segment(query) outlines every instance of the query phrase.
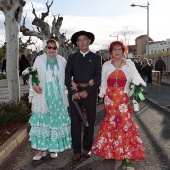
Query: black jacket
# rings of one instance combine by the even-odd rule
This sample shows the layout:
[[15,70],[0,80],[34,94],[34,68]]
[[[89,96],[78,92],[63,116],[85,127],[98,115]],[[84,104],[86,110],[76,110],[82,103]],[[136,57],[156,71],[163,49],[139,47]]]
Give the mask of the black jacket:
[[89,86],[85,89],[88,94],[90,94],[97,90],[101,83],[101,57],[91,52],[87,53],[84,58],[83,55],[79,52],[72,54],[68,57],[68,59],[65,72],[65,83],[69,93],[72,94],[76,93],[76,91],[71,89],[71,80],[73,79],[75,83],[87,83],[92,79],[94,79],[94,84],[93,86]]
[[141,76],[150,76],[152,74],[152,70],[151,66],[147,64],[147,65],[142,66],[144,65],[142,65],[140,73],[141,73]]
[[166,70],[166,66],[164,60],[160,59],[158,59],[155,64],[155,70],[157,71],[161,71]]

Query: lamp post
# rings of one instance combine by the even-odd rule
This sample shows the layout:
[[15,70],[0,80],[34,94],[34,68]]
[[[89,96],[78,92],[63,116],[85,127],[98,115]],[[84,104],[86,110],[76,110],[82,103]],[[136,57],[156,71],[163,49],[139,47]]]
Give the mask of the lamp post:
[[142,7],[147,9],[147,50],[146,55],[147,53],[147,58],[149,58],[149,5],[150,5],[148,1],[147,4],[148,5],[139,5],[131,4],[131,7],[136,7],[134,6]]
[[117,42],[118,40],[118,33],[116,36],[110,35],[112,37],[117,37]]

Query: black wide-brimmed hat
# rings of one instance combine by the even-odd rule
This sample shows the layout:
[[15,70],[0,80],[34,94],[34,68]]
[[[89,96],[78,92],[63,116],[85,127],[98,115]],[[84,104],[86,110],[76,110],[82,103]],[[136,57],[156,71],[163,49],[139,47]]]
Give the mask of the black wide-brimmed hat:
[[84,31],[80,31],[75,33],[74,33],[71,38],[71,42],[76,46],[77,46],[77,43],[76,42],[79,36],[84,35],[88,37],[91,41],[90,46],[94,41],[95,37],[93,33]]

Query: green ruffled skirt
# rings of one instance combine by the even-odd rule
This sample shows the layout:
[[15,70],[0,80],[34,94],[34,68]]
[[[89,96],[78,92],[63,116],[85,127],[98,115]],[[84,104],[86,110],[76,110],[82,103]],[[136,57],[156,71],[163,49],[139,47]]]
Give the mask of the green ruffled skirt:
[[47,82],[45,88],[46,86],[46,100],[49,110],[46,114],[38,113],[33,112],[30,118],[29,122],[31,126],[30,132],[29,133],[30,137],[29,139],[31,142],[31,147],[34,149],[42,151],[57,152],[61,152],[67,149],[71,149],[71,139],[70,122],[70,118],[68,114],[67,108],[64,107],[59,88],[59,85],[52,82]]

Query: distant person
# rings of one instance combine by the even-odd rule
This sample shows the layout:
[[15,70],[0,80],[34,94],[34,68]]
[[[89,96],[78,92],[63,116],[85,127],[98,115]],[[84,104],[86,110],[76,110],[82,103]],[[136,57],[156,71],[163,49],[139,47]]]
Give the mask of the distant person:
[[136,67],[137,71],[138,69],[139,74],[141,74],[141,69],[142,65],[140,61],[141,60],[135,60],[134,63]]
[[148,85],[149,83],[151,88],[152,84],[152,71],[154,67],[152,63],[152,59],[149,59],[148,61],[150,65],[151,71],[150,69],[150,74],[148,76]]
[[[104,64],[105,60],[102,58],[101,53],[100,51],[96,51],[96,54],[101,57],[102,65]],[[101,99],[98,94],[98,98],[97,102],[100,102]],[[99,95],[100,86],[98,89],[98,93]]]
[[96,51],[96,54],[100,56],[101,56],[102,64],[103,65],[105,61],[101,55],[101,52],[100,51]]
[[[19,61],[20,75],[22,75],[22,73],[26,68],[31,67],[30,63],[29,62],[26,58],[24,54],[22,54],[20,60]],[[23,80],[23,85],[27,85],[27,81],[25,80]]]
[[161,74],[160,79],[162,79],[162,75],[164,70],[166,70],[166,66],[164,60],[163,61],[162,56],[159,56],[158,59],[155,64],[155,71],[160,71]]
[[144,58],[142,61],[141,73],[141,77],[142,77],[146,84],[145,91],[144,89],[144,94],[148,93],[147,92],[147,89],[148,79],[151,74],[151,67],[148,61],[148,59]]
[[6,59],[3,60],[2,69],[2,73],[5,72],[6,72]]

